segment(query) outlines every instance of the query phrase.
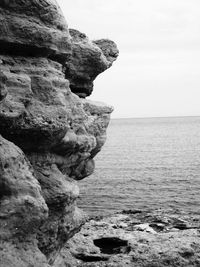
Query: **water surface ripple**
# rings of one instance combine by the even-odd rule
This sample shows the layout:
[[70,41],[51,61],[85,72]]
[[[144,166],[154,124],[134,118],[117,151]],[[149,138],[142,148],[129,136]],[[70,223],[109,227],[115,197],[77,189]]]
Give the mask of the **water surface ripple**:
[[200,117],[181,117],[179,118],[159,118],[137,119],[116,119],[111,121],[108,130],[108,136],[106,144],[96,158],[96,169],[93,175],[80,182],[81,192],[78,205],[90,214],[105,214],[126,209],[141,209],[174,208],[187,212],[200,213],[200,126]]

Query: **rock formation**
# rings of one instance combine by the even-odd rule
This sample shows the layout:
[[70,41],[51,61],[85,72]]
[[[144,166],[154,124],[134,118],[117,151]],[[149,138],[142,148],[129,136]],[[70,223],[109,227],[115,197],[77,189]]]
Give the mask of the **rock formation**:
[[58,5],[55,0],[0,0],[0,7],[0,169],[0,267],[30,267],[65,266],[61,259],[60,254],[66,241],[76,233],[84,222],[84,214],[75,206],[79,191],[76,181],[88,176],[94,171],[94,156],[101,150],[106,138],[106,132],[112,108],[101,103],[88,101],[85,97],[91,94],[94,80],[98,74],[110,67],[118,54],[117,46],[111,41],[104,39],[92,42],[83,34],[75,30],[69,30]]
[[94,41],[90,41],[85,34],[81,33],[76,30],[70,29],[70,34],[72,37],[72,57],[66,62],[65,66],[66,68],[65,73],[66,77],[70,82],[70,87],[73,92],[83,98],[90,95],[93,89],[93,82],[97,75],[109,68],[116,59],[118,55],[118,50],[116,45],[114,42],[107,39],[103,39]]
[[67,255],[67,263],[71,262],[71,267],[161,267],[196,267],[200,266],[200,247],[199,230],[200,214],[189,215],[179,211],[171,209],[172,210],[163,210],[145,211],[139,210],[127,211],[102,218],[94,218],[86,223],[78,234],[71,239],[63,251],[62,256]]

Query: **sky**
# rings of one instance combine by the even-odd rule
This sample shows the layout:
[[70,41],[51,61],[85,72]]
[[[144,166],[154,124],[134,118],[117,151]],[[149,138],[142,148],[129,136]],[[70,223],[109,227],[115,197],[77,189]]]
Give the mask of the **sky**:
[[101,101],[114,106],[113,118],[154,117],[179,116],[200,116],[200,1],[198,0],[66,0],[57,0],[66,18],[69,28],[74,28],[87,34],[90,39],[94,39],[109,38],[117,43],[120,53],[118,59],[114,63],[112,67],[97,77],[94,83],[94,90],[92,96],[88,97],[92,100]]

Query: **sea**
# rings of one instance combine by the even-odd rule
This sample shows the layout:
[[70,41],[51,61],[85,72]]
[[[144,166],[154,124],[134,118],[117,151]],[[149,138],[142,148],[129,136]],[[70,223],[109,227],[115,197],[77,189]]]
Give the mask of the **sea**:
[[104,146],[95,159],[96,167],[94,174],[79,182],[80,192],[80,196],[78,200],[78,206],[90,215],[106,215],[124,210],[141,210],[164,209],[173,209],[191,214],[200,214],[200,117],[171,117],[167,118],[148,118],[126,119],[112,119],[107,130],[107,140]]

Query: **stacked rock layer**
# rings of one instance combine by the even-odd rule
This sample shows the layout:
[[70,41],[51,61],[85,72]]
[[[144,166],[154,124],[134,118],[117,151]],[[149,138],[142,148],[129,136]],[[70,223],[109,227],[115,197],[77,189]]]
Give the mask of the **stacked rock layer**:
[[87,100],[85,97],[91,94],[93,87],[93,81],[98,74],[109,68],[117,57],[118,53],[117,47],[112,41],[104,39],[92,42],[83,34],[75,30],[69,30],[60,9],[55,0],[9,0],[1,0],[0,5],[0,267],[29,267],[64,266],[62,262],[56,263],[60,252],[66,241],[76,233],[84,222],[84,214],[75,206],[79,191],[76,181],[88,176],[94,171],[94,156],[101,150],[106,138],[106,129],[108,125],[112,108],[104,104]]

